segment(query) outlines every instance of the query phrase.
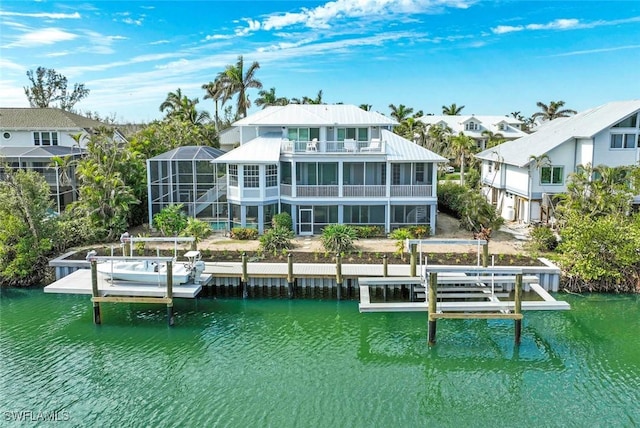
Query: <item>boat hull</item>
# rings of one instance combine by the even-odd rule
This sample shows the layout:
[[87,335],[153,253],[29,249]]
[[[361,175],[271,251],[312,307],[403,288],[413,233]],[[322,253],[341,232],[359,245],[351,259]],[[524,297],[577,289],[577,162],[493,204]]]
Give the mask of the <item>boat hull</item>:
[[[167,277],[166,266],[164,263],[160,265],[146,261],[134,261],[130,262],[120,261],[108,261],[97,265],[98,272],[105,275],[112,280],[146,283],[154,283],[167,284]],[[191,276],[191,271],[184,263],[175,263],[172,267],[172,280],[173,285],[179,285],[188,282]]]

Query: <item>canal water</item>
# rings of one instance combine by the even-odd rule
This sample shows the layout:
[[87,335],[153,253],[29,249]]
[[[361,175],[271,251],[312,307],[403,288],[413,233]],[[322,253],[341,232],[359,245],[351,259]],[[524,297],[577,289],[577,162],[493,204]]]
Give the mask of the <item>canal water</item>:
[[513,345],[513,321],[439,320],[436,347],[426,346],[427,321],[425,313],[360,314],[355,301],[202,299],[176,302],[176,327],[166,326],[166,307],[130,304],[103,304],[103,326],[93,325],[89,296],[46,295],[40,290],[2,290],[0,308],[0,426],[13,426],[21,416],[31,424],[48,416],[72,426],[235,427],[359,427],[478,426],[501,427],[528,426],[640,426],[640,299],[636,296],[558,296],[571,302],[571,312],[525,312],[521,347]]

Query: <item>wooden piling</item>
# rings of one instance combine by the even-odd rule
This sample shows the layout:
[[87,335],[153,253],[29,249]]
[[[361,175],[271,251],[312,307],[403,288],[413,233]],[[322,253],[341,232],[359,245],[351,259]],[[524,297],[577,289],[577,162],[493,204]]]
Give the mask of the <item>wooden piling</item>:
[[167,305],[167,320],[169,326],[174,326],[174,318],[173,295],[172,297],[173,291],[173,261],[166,261],[167,275],[167,285],[166,298],[169,299]]
[[289,253],[287,257],[288,267],[287,279],[288,287],[288,298],[293,300],[294,296],[294,291],[295,291],[294,287],[293,264],[293,258],[292,253]]
[[[388,259],[387,254],[383,255],[383,277],[387,277],[388,275]],[[387,300],[387,296],[388,286],[385,284],[383,287],[383,296],[385,303]]]
[[341,300],[341,290],[343,282],[342,270],[341,261],[341,257],[340,253],[336,253],[336,280],[337,296],[337,300]]
[[[523,276],[521,272],[515,276],[514,303],[514,314],[522,314],[522,290]],[[522,318],[516,318],[514,321],[514,334],[515,344],[518,345],[520,344],[521,340]]]
[[489,250],[488,243],[486,243],[482,245],[482,266],[484,267],[488,267],[489,255]]
[[[92,296],[94,299],[99,297],[98,285],[97,266],[97,260],[90,260],[91,270],[92,294]],[[94,323],[98,325],[102,323],[101,322],[100,303],[92,299],[93,305],[93,317]]]
[[430,346],[435,345],[436,341],[436,327],[437,319],[434,315],[436,314],[437,308],[437,272],[431,272],[429,275],[428,302],[428,345]]
[[417,276],[416,270],[417,262],[417,244],[413,243],[411,244],[410,245],[410,276],[414,277]]
[[247,263],[247,256],[246,252],[242,252],[242,274],[241,279],[242,295],[243,299],[249,298],[248,297],[248,286]]

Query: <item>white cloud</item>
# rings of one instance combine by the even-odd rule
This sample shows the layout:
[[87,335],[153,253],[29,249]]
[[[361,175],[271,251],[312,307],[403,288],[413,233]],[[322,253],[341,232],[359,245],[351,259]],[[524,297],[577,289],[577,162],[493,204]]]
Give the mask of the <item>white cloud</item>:
[[132,25],[141,26],[143,22],[143,18],[134,19],[129,17],[122,20],[123,23]]
[[170,41],[165,39],[161,40],[159,40],[152,42],[148,43],[151,45],[157,45],[166,44],[170,43]]
[[563,30],[572,29],[580,26],[580,21],[577,19],[557,19],[546,24],[530,24],[526,26],[527,29],[532,30]]
[[24,13],[16,12],[0,11],[0,16],[11,16],[28,17],[35,18],[58,19],[80,19],[81,15],[77,12],[71,14],[59,13]]
[[[467,8],[477,0],[334,0],[312,9],[303,8],[298,12],[289,12],[268,17],[258,27],[268,31],[297,25],[301,25],[311,28],[329,28],[333,21],[351,18],[366,18],[385,19],[392,15],[409,15],[441,11],[446,8]],[[254,31],[259,28],[252,28],[250,19],[246,19],[250,24],[246,32]]]
[[636,49],[640,49],[640,45],[624,45],[626,46],[621,46],[606,48],[595,49],[587,50],[573,51],[554,55],[550,55],[550,57],[559,57],[581,55],[599,53],[617,51],[621,50]]
[[18,37],[16,41],[6,46],[9,47],[29,47],[54,44],[59,42],[73,40],[77,38],[77,35],[60,29],[52,27],[26,33]]
[[218,40],[225,40],[230,39],[236,37],[233,35],[225,35],[216,34],[212,35],[208,35],[205,37],[205,41]]
[[7,70],[21,71],[25,71],[25,67],[22,66],[16,63],[4,58],[0,57],[0,69]]
[[640,22],[640,17],[632,17],[630,18],[607,21],[602,20],[590,22],[582,22],[577,19],[557,19],[543,24],[539,23],[535,23],[524,25],[511,26],[509,25],[501,25],[491,28],[492,33],[497,34],[503,34],[528,30],[530,31],[551,30],[561,30],[584,29],[594,28],[604,26],[608,26],[635,23]]

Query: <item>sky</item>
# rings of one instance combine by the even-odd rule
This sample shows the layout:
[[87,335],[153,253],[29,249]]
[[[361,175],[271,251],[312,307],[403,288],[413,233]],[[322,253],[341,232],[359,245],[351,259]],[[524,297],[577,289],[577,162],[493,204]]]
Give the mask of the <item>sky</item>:
[[[190,98],[199,98],[198,108],[213,113],[213,101],[204,99],[202,87],[242,55],[246,66],[256,61],[261,65],[255,76],[266,90],[275,87],[277,96],[290,98],[315,97],[320,89],[325,103],[370,104],[373,110],[389,115],[389,104],[402,105],[427,113],[441,114],[443,105],[465,106],[462,114],[505,115],[518,111],[526,117],[539,110],[535,103],[564,100],[567,108],[581,111],[615,100],[640,99],[640,1],[374,0],[296,1],[140,1],[21,1],[0,1],[0,107],[29,107],[23,88],[30,85],[26,73],[40,66],[53,69],[67,77],[69,84],[84,83],[90,95],[74,107],[80,112],[96,112],[102,116],[114,116],[118,122],[148,122],[162,117],[159,107],[169,93],[179,89]],[[248,91],[252,101],[259,97],[257,89]]]

